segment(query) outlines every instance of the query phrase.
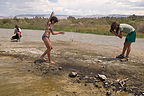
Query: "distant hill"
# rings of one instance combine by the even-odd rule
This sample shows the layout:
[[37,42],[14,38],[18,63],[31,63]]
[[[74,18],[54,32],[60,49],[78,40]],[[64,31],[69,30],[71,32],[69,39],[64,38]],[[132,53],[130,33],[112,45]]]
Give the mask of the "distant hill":
[[[106,16],[111,17],[126,17],[130,15],[127,15],[115,14],[105,15],[97,14],[95,15],[84,15],[86,16],[78,15],[55,15],[60,19],[65,19],[69,16],[72,16],[76,18],[95,18],[108,17]],[[21,15],[16,15],[17,18],[32,18],[38,16],[36,17],[41,17],[48,18],[49,16],[49,14],[19,14]]]
[[[113,14],[105,15],[97,14],[95,15],[84,15],[86,16],[78,15],[54,15],[56,16],[60,19],[67,19],[67,17],[72,16],[76,18],[95,18],[108,17],[114,17],[118,18],[123,17],[129,17],[130,15],[117,14]],[[50,14],[20,14],[15,16],[10,16],[4,17],[6,16],[0,16],[0,19],[7,18],[11,18],[15,17],[20,18],[28,18],[41,17],[48,18]]]
[[107,16],[110,17],[118,17],[116,18],[123,17],[127,17],[131,15],[129,15],[117,14],[111,14]]
[[48,17],[50,15],[48,14],[19,14],[21,15],[16,15],[17,18],[27,18],[40,17]]
[[[48,18],[50,14],[19,14],[21,15],[16,15],[17,18],[28,18],[41,17]],[[60,19],[66,19],[68,16],[69,15],[55,15]]]
[[106,17],[108,15],[95,14],[97,15],[89,15],[83,17],[90,18],[97,18]]
[[0,18],[3,18],[3,16],[0,16]]

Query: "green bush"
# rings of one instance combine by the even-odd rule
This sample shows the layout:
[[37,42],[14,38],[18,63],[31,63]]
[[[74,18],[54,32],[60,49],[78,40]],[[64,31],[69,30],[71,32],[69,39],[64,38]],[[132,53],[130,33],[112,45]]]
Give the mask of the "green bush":
[[[75,19],[74,17],[70,17],[67,19],[63,19],[59,20],[59,22],[54,25],[54,30],[57,31],[77,32],[84,33],[98,34],[107,35],[112,35],[109,31],[111,23],[115,21],[119,22],[120,23],[126,23],[132,25],[137,31],[137,37],[144,38],[144,22],[143,24],[144,19],[142,18],[138,19],[130,18],[116,18],[112,17],[112,18],[107,17],[101,18],[95,19],[97,18],[83,18]],[[44,30],[46,25],[47,19],[48,18],[38,18],[38,17],[30,19],[29,18],[19,19],[15,17],[16,18],[8,19],[0,19],[0,28],[13,28],[16,24],[20,26],[23,29],[43,30]]]

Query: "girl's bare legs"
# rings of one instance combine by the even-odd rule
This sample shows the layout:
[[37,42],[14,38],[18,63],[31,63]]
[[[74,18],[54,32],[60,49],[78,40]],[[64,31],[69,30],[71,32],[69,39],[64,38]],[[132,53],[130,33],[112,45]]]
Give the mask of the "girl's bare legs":
[[129,56],[129,54],[131,50],[131,42],[130,42],[128,43],[127,44],[127,49],[126,58],[130,57]]
[[13,40],[15,39],[11,38],[9,39]]
[[18,32],[18,35],[19,39],[18,39],[20,43],[20,37],[21,39],[20,34],[20,32]]
[[46,60],[44,57],[47,53],[48,56],[48,59],[51,64],[55,64],[54,63],[51,59],[50,56],[50,52],[52,48],[52,46],[50,40],[46,37],[44,38],[43,39],[43,40],[47,48],[47,50],[41,55],[41,59]]
[[43,57],[47,54],[48,48],[41,56],[40,58],[44,60],[45,60],[47,59]]
[[127,43],[125,41],[124,46],[122,52],[121,56],[122,55],[123,57],[127,48]]
[[55,62],[51,60],[50,55],[50,53],[51,49],[49,49],[48,51],[47,49],[47,54],[50,64],[55,64]]
[[126,56],[127,59],[131,50],[131,49],[130,45],[131,47],[131,42],[125,42],[124,45],[122,53],[122,56],[124,56],[126,50],[127,51]]

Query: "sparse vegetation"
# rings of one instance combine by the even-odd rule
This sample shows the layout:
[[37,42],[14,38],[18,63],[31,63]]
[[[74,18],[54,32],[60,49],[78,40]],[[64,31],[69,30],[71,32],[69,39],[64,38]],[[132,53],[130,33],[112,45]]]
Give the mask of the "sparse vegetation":
[[[143,16],[139,16],[131,15],[133,16],[118,18],[112,17],[94,18],[81,18],[77,19],[74,17],[70,16],[66,19],[60,19],[58,23],[54,25],[54,30],[57,31],[77,32],[82,33],[100,34],[105,35],[112,35],[109,31],[110,27],[110,24],[115,21],[117,21],[121,23],[127,23],[133,26],[134,26],[137,31],[137,37],[142,38],[144,38],[144,25],[143,20],[144,22],[144,18]],[[21,19],[14,17],[15,18],[7,19],[0,19],[0,28],[15,28],[13,27],[17,24],[21,26],[20,27],[23,29],[43,30],[45,29],[45,25],[47,21],[47,18],[40,18],[36,17],[31,19],[27,18]]]

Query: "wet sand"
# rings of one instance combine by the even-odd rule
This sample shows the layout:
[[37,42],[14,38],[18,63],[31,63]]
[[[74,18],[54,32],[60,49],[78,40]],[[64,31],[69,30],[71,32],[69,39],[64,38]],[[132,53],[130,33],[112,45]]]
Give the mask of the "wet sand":
[[[43,31],[39,30],[22,30],[22,36],[21,42],[11,42],[9,38],[13,35],[13,30],[9,29],[0,29],[0,70],[1,68],[0,75],[0,95],[5,96],[54,96],[58,95],[59,96],[104,96],[107,90],[103,88],[99,89],[93,87],[90,83],[88,86],[84,86],[84,84],[76,84],[72,82],[75,80],[68,77],[69,72],[74,71],[88,75],[91,73],[94,74],[104,74],[111,80],[128,78],[131,80],[127,83],[135,87],[140,87],[143,91],[144,87],[143,80],[144,82],[144,59],[143,61],[144,55],[144,45],[143,43],[144,39],[137,39],[136,43],[132,44],[132,51],[130,55],[130,62],[121,62],[114,57],[120,53],[123,46],[124,38],[122,40],[116,37],[112,36],[108,36],[88,34],[84,34],[69,32],[67,32],[63,35],[56,35],[50,37],[53,45],[52,58],[56,63],[55,65],[51,65],[47,62],[37,62],[40,56],[44,51],[46,49],[41,39]],[[133,94],[123,93],[113,93],[112,96],[133,96]],[[59,67],[62,67],[62,70],[58,70]]]

